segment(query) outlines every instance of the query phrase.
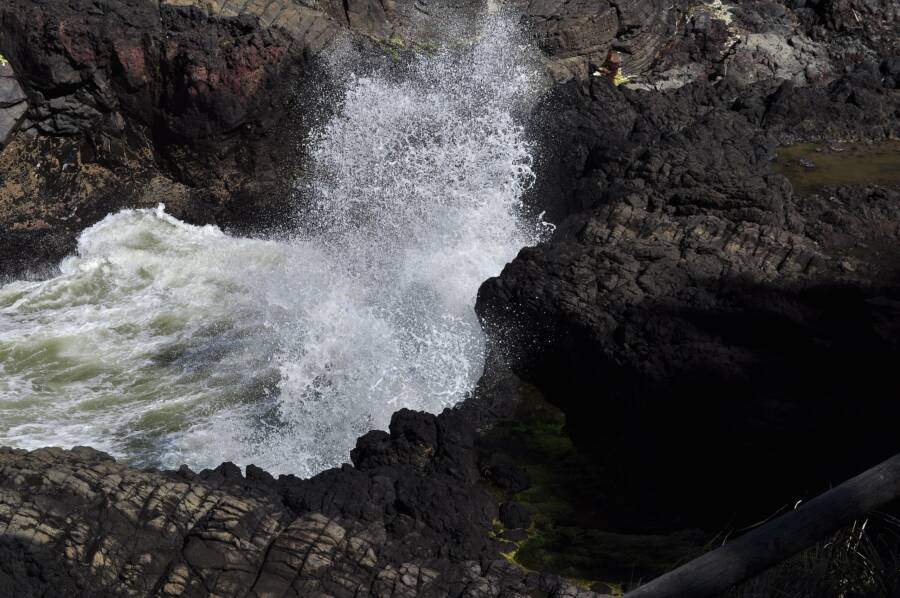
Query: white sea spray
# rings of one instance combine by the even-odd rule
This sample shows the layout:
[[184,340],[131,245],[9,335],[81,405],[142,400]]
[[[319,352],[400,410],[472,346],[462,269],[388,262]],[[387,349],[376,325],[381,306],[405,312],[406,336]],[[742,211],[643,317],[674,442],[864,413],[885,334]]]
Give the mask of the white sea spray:
[[532,147],[518,118],[540,92],[540,76],[514,26],[502,17],[489,18],[472,44],[420,54],[400,75],[374,72],[344,73],[342,100],[333,118],[314,131],[309,140],[311,165],[301,182],[296,232],[290,239],[260,240],[231,237],[214,227],[191,227],[158,210],[122,211],[82,233],[77,254],[63,261],[59,276],[39,282],[15,282],[0,288],[0,443],[23,447],[87,444],[146,465],[206,467],[228,460],[306,476],[346,460],[357,437],[372,428],[386,428],[391,414],[402,406],[436,412],[461,400],[483,372],[484,338],[473,309],[477,288],[525,247],[541,239],[543,224],[523,211],[521,197],[532,181]]

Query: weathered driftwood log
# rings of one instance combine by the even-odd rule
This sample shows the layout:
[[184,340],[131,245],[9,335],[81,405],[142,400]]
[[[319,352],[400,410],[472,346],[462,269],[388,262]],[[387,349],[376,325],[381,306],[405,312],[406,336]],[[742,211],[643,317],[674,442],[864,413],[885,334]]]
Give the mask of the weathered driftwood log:
[[853,521],[900,497],[900,453],[891,458],[819,496],[796,509],[646,584],[627,594],[625,598],[673,598],[682,597],[701,598],[722,593],[734,585],[784,560]]

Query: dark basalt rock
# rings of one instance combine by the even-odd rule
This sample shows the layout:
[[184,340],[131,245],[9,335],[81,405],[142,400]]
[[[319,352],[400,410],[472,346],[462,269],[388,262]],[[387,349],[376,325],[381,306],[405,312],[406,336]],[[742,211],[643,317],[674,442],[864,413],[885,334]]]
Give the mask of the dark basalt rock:
[[890,365],[900,358],[897,300],[900,296],[900,192],[895,188],[837,188],[809,197],[797,197],[786,179],[772,173],[771,163],[777,143],[797,139],[881,139],[895,134],[900,95],[878,76],[875,64],[865,65],[821,88],[766,81],[746,86],[697,82],[665,94],[616,88],[600,78],[585,86],[571,85],[557,95],[548,126],[553,133],[548,171],[556,174],[534,191],[561,220],[559,230],[547,244],[526,250],[479,291],[478,312],[504,351],[519,357],[514,369],[566,412],[572,438],[610,472],[609,492],[623,497],[622,529],[636,529],[641,509],[667,513],[673,527],[687,525],[724,526],[733,516],[744,523],[819,491],[900,450],[888,424],[898,416]]
[[550,596],[592,596],[597,595],[551,576],[530,575],[500,557],[501,544],[488,533],[498,514],[496,502],[476,482],[472,428],[452,410],[438,416],[402,411],[392,419],[391,432],[373,442],[371,433],[362,439],[353,453],[356,465],[327,471],[307,481],[284,475],[276,481],[251,466],[245,479],[232,463],[196,474],[185,468],[178,472],[138,471],[89,448],[25,450],[0,449],[0,593],[21,597],[68,594],[80,596],[195,596],[222,595],[283,596],[525,596],[540,587]]
[[[897,452],[893,367],[900,360],[900,191],[886,187],[836,187],[802,198],[770,166],[778,145],[800,140],[879,140],[898,135],[897,11],[891,2],[739,2],[728,11],[685,3],[510,1],[547,53],[547,64],[559,82],[530,125],[543,140],[531,205],[560,225],[551,241],[525,251],[480,290],[477,309],[494,344],[489,370],[472,400],[439,416],[400,411],[387,432],[373,431],[360,438],[348,464],[306,480],[225,464],[212,471],[138,471],[89,449],[0,452],[0,595],[79,595],[587,596],[591,594],[550,574],[527,573],[500,556],[524,537],[510,529],[528,526],[527,514],[509,498],[533,484],[527,472],[501,451],[480,453],[473,431],[515,414],[516,393],[503,361],[566,412],[567,428],[580,450],[593,455],[609,486],[601,489],[611,532],[650,532],[751,523]],[[75,232],[121,207],[167,203],[173,214],[191,222],[250,223],[262,214],[276,215],[293,152],[280,152],[310,100],[284,83],[315,79],[315,56],[334,36],[351,29],[361,43],[416,31],[415,17],[436,9],[423,0],[300,3],[288,0],[235,3],[206,0],[170,2],[9,0],[0,7],[0,51],[10,59],[30,109],[0,156],[0,258],[7,274],[69,252]],[[620,51],[632,84],[616,87],[592,72],[612,48]],[[459,0],[447,9],[470,12],[475,3]],[[484,487],[503,493],[502,506]]]
[[500,505],[499,515],[500,520],[507,528],[514,529],[527,528],[530,524],[531,518],[530,514],[524,506],[514,501],[509,501]]
[[[546,131],[532,203],[560,226],[547,244],[526,250],[479,293],[478,310],[502,353],[518,357],[515,370],[567,413],[569,430],[581,448],[594,453],[598,466],[610,474],[607,493],[620,498],[619,528],[628,531],[646,527],[645,513],[663,514],[672,528],[699,524],[717,529],[729,522],[767,516],[782,505],[813,494],[899,450],[885,422],[895,418],[890,363],[898,359],[896,299],[900,294],[900,256],[895,249],[900,228],[897,188],[834,188],[811,197],[798,197],[784,178],[773,174],[771,163],[778,145],[803,140],[879,140],[896,136],[900,102],[886,57],[896,53],[897,12],[888,10],[876,26],[843,31],[835,22],[810,16],[797,19],[788,6],[771,2],[739,3],[726,14],[702,7],[686,10],[682,27],[638,82],[617,88],[600,78],[557,88],[537,117],[536,134]],[[688,77],[673,74],[686,65]]]
[[604,62],[609,50],[616,50],[623,55],[623,68],[631,73],[642,72],[649,66],[677,28],[677,23],[689,2],[677,2],[621,0],[616,1],[596,0],[565,1],[561,0],[507,0],[504,5],[520,12],[524,24],[532,31],[537,44],[550,59],[552,73],[559,81],[574,78],[585,80]]
[[[255,15],[220,17],[195,7],[122,0],[100,6],[90,1],[47,2],[16,0],[0,6],[0,51],[9,59],[28,98],[28,112],[0,158],[0,236],[15,235],[20,251],[2,252],[5,275],[57,260],[73,248],[76,233],[108,214],[124,207],[148,207],[164,202],[177,217],[196,223],[259,221],[261,202],[267,199],[277,214],[272,197],[285,195],[287,156],[294,156],[286,125],[295,118],[298,96],[283,81],[315,76],[306,54],[321,36],[310,26],[308,37],[296,39],[286,29],[261,27]],[[318,21],[332,22],[322,13]]]

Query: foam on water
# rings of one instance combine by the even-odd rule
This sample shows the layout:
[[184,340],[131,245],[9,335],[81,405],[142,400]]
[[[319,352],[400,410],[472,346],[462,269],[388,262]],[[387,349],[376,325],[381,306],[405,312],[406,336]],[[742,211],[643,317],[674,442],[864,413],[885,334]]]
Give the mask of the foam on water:
[[400,406],[436,412],[464,398],[482,372],[484,340],[472,307],[479,284],[543,234],[541,222],[523,215],[520,197],[532,180],[531,149],[515,116],[538,94],[538,75],[512,25],[495,17],[471,46],[420,56],[398,74],[343,74],[344,96],[336,115],[310,136],[311,167],[298,186],[297,233],[289,240],[258,240],[230,237],[214,227],[193,227],[166,215],[163,209],[126,211],[110,216],[81,235],[77,255],[63,261],[60,276],[41,282],[16,282],[0,288],[0,443],[24,447],[88,444],[147,465],[209,467],[226,460],[307,475],[346,460],[357,436],[373,428],[384,428]]

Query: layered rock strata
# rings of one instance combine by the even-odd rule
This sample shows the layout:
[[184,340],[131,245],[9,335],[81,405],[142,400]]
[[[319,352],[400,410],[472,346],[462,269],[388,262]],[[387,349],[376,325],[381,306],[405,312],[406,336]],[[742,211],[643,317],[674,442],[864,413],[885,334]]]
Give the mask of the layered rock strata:
[[588,598],[596,594],[549,575],[528,574],[500,555],[511,547],[493,536],[492,528],[499,515],[497,503],[476,482],[480,479],[471,427],[452,411],[438,417],[401,410],[392,419],[390,432],[372,432],[361,438],[352,456],[354,464],[325,472],[307,481],[284,475],[277,480],[251,465],[245,478],[232,463],[196,474],[184,467],[176,473],[133,469],[89,448],[24,450],[0,450],[0,592],[20,597],[53,595],[94,596],[527,596],[537,591],[549,596]]

